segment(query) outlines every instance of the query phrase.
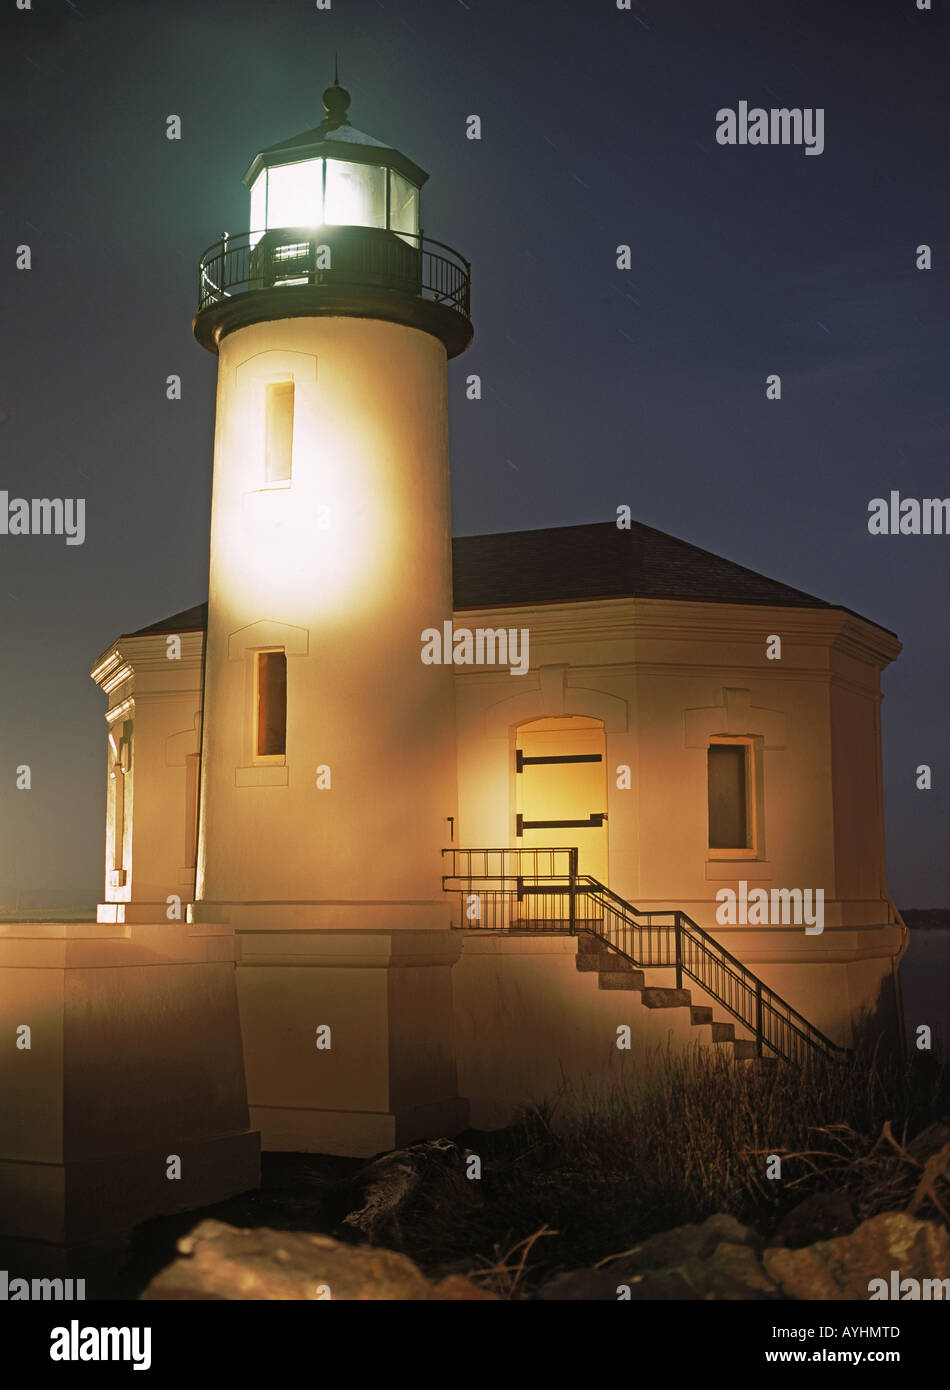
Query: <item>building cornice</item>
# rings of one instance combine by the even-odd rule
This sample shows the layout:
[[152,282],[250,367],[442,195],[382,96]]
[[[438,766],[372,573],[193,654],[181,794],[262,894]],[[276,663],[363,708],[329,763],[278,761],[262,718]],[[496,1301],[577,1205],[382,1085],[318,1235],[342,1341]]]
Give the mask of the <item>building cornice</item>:
[[[106,694],[111,694],[121,682],[135,676],[167,670],[173,665],[179,670],[188,671],[191,677],[198,675],[203,655],[205,636],[203,630],[189,630],[179,634],[158,633],[135,637],[123,636],[110,646],[91,669],[90,676]],[[167,656],[167,639],[171,636],[179,636],[181,641],[181,655],[171,663]]]
[[902,648],[896,636],[841,608],[814,609],[768,605],[748,605],[634,597],[539,605],[511,605],[488,609],[463,609],[454,613],[455,626],[528,627],[534,639],[596,642],[607,640],[733,641],[760,638],[775,632],[787,639],[835,649],[882,669],[896,658]]
[[105,716],[107,722],[110,726],[119,720],[123,720],[134,717],[135,705],[135,700],[131,696],[125,699],[108,709]]

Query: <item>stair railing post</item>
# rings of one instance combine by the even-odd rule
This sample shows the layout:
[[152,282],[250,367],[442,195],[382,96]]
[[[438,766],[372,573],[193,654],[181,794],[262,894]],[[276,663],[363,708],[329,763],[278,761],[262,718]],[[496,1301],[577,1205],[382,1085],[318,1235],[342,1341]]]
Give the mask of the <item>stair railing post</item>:
[[578,860],[578,848],[571,848],[569,852],[569,929],[572,936],[576,933],[576,884]]
[[675,985],[677,989],[682,989],[682,938],[681,915],[678,910],[675,915]]
[[763,1003],[762,996],[762,981],[757,978],[756,981],[756,1055],[759,1057],[763,1056],[763,1045],[762,1012]]

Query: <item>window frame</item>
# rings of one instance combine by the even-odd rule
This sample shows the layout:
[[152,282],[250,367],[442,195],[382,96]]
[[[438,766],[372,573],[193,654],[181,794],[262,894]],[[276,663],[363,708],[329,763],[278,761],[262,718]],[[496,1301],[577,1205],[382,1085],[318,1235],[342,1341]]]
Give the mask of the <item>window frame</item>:
[[[264,381],[263,422],[263,490],[276,489],[289,489],[293,484],[297,401],[297,390],[294,376],[280,375]],[[271,427],[271,401],[276,398],[271,394],[275,387],[290,386],[290,423],[289,472],[286,478],[274,478],[270,477],[269,438]]]
[[[286,765],[288,736],[288,705],[287,656],[286,647],[276,645],[252,649],[253,663],[251,729],[251,766],[277,766]],[[284,656],[285,668],[284,737],[283,752],[274,754],[262,754],[258,752],[260,740],[260,704],[262,656],[277,651]]]
[[[708,861],[754,860],[759,858],[759,826],[758,773],[754,738],[750,736],[716,735],[710,736],[705,752],[706,774],[705,778],[707,810],[706,817],[706,853]],[[745,748],[746,837],[748,842],[745,847],[712,847],[709,843],[710,831],[708,801],[709,795],[709,749],[714,746],[740,746]]]

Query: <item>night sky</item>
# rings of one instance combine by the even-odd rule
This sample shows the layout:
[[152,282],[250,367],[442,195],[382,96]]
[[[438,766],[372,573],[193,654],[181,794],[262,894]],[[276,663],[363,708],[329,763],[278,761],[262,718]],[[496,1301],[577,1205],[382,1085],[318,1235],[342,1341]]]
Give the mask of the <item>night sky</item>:
[[[115,636],[206,599],[215,363],[191,338],[198,255],[223,232],[247,230],[249,197],[240,179],[256,150],[318,124],[337,48],[354,126],[400,148],[431,174],[423,194],[423,228],[472,260],[475,344],[450,367],[454,532],[464,534],[607,520],[626,502],[636,518],[896,630],[906,649],[885,676],[884,739],[890,890],[902,907],[949,905],[950,537],[870,537],[867,502],[894,489],[914,498],[950,496],[947,268],[950,264],[950,24],[947,0],[922,13],[913,0],[884,3],[647,0],[622,13],[613,1],[334,0],[328,12],[302,0],[35,1],[26,13],[4,0],[0,28],[0,100],[5,130],[0,218],[0,487],[12,495],[86,498],[86,544],[67,548],[62,537],[0,537],[0,899],[102,896],[105,777],[104,701],[87,670]],[[743,101],[766,107],[823,107],[826,149],[718,146],[715,112]],[[483,376],[483,400],[465,400],[466,373]],[[933,766],[934,790],[915,790],[917,764]],[[933,270],[914,268],[918,244],[933,245]],[[765,400],[768,374],[782,375],[782,402]],[[33,270],[15,270],[16,246],[31,245]],[[183,400],[166,400],[167,374],[182,376]],[[33,790],[16,791],[15,768],[31,765]],[[618,244],[632,246],[633,269],[614,268]],[[182,140],[165,139],[167,115],[182,117]],[[466,140],[466,117],[482,117],[482,141]]]

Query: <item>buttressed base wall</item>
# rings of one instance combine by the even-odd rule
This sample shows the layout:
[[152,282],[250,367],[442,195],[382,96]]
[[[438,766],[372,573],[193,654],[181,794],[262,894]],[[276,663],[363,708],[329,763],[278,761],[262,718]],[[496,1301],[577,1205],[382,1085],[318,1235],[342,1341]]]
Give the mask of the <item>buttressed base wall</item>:
[[67,1268],[85,1276],[96,1248],[121,1243],[131,1226],[158,1214],[188,1210],[258,1185],[260,1137],[249,1128],[231,938],[163,920],[152,925],[23,923],[0,925],[0,1028],[11,1038],[26,1023],[28,1045],[5,1049],[0,1060],[0,1090],[4,1098],[0,1156],[0,1249],[12,1271],[50,1275]]

